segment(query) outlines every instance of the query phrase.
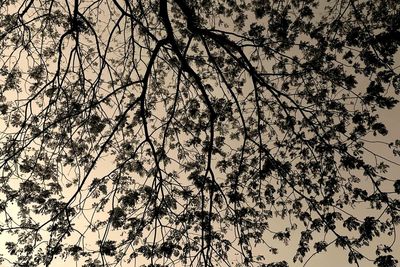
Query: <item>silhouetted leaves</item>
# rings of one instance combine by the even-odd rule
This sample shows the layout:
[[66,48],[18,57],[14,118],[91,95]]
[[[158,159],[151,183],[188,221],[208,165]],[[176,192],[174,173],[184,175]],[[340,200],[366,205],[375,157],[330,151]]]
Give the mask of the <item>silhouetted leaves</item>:
[[391,255],[387,255],[383,256],[380,256],[375,259],[374,264],[375,264],[379,267],[393,267],[397,266],[398,261]]
[[396,180],[394,184],[394,188],[396,193],[400,194],[400,180]]
[[[280,257],[277,243],[287,246],[292,260],[306,263],[314,254],[327,252],[331,245],[340,247],[350,263],[361,265],[372,256],[363,254],[364,248],[378,242],[375,264],[380,267],[397,265],[394,245],[385,243],[386,236],[394,237],[400,221],[400,182],[391,176],[391,169],[400,155],[400,140],[388,140],[398,132],[386,119],[384,110],[396,108],[400,88],[398,50],[400,43],[400,2],[395,0],[319,1],[315,0],[257,1],[212,0],[88,1],[0,1],[0,212],[0,232],[6,234],[4,260],[15,266],[57,265],[59,260],[75,260],[77,265],[86,267],[135,265],[152,266],[201,266],[224,265],[288,267],[287,258],[268,263],[270,254]],[[395,159],[380,151],[389,148]],[[361,215],[368,208],[371,214]]]

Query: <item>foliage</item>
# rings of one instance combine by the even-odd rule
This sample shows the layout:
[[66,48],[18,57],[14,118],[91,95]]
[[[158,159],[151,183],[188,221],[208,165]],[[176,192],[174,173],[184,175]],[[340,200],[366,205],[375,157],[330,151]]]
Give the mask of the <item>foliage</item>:
[[[317,253],[323,253],[333,246],[341,247],[349,262],[360,266],[367,260],[381,267],[395,267],[398,261],[394,252],[396,229],[400,221],[400,181],[388,171],[399,163],[369,146],[373,142],[392,151],[395,157],[400,156],[400,140],[388,141],[389,131],[379,114],[396,106],[400,89],[398,50],[400,43],[400,2],[396,0],[190,0],[131,0],[62,1],[0,0],[0,102],[1,130],[0,163],[1,168],[0,189],[1,235],[9,236],[1,259],[13,266],[55,266],[58,259],[79,261],[82,266],[124,266],[130,264],[153,266],[212,266],[216,265],[289,266],[290,258],[279,258],[282,246],[297,246],[291,260],[307,263]],[[364,250],[378,243],[375,257]]]

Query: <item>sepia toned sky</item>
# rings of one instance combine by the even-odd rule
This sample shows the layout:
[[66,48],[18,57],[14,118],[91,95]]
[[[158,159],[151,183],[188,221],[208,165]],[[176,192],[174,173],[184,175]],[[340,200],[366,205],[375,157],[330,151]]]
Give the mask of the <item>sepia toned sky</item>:
[[[347,258],[347,252],[337,247],[333,244],[328,247],[326,252],[316,254],[310,258],[312,252],[308,254],[305,259],[308,267],[324,267],[355,266],[349,264]],[[366,148],[395,163],[387,163],[391,166],[387,176],[397,180],[400,176],[400,167],[395,164],[400,164],[399,158],[394,157],[390,149],[385,145],[377,141],[376,137],[371,136],[371,141],[366,140]],[[388,135],[384,137],[379,137],[380,141],[389,142],[400,138],[400,125],[399,121],[400,115],[400,104],[392,110],[379,111],[380,117],[385,123],[389,131]],[[287,247],[281,242],[270,241],[280,250],[276,258],[269,253],[264,253],[267,255],[266,262],[285,259],[289,264],[289,266],[298,267],[303,266],[305,262],[292,263],[292,259],[296,251],[299,235],[293,235]],[[112,171],[114,162],[108,158],[102,158],[98,163],[91,177],[101,176]],[[371,246],[362,250],[366,255],[370,255],[372,260],[375,258],[375,253],[376,245],[380,243],[391,244],[395,237],[383,235],[372,242]],[[85,262],[80,261],[76,262],[71,258],[67,261],[56,257],[51,266],[59,267],[80,266]],[[361,205],[351,212],[362,218],[377,213],[367,205]],[[103,237],[97,233],[86,232],[84,242],[90,248],[95,249],[95,242]],[[4,243],[16,239],[4,233],[0,235],[0,254],[6,254]],[[84,232],[88,225],[88,219],[81,216],[78,220],[75,220],[76,228],[81,228]],[[275,225],[278,230],[282,223],[279,217],[270,221],[270,228],[274,229]],[[392,250],[400,257],[400,245],[398,241]],[[359,83],[357,90],[362,90],[367,86],[368,80]],[[374,267],[373,262],[368,262],[364,260],[360,267]],[[232,255],[232,264],[234,266],[240,262],[240,258]],[[117,231],[109,235],[110,238],[116,239],[120,238]],[[79,237],[74,233],[72,236],[66,239],[66,243]],[[366,155],[366,159],[372,162],[375,160],[373,154]],[[328,243],[335,238],[328,234],[325,238]],[[396,66],[400,66],[400,54],[396,59]],[[255,251],[265,249],[265,245],[259,247],[255,247]],[[67,196],[70,189],[73,194],[74,188],[65,188]],[[266,234],[265,239],[273,240],[271,235]],[[103,216],[108,219],[108,212],[96,216]],[[132,263],[130,264],[121,264],[121,266],[134,266]],[[299,226],[299,232],[301,229],[301,222],[297,222]],[[7,267],[7,261],[1,265]],[[90,201],[84,205],[91,205]],[[138,259],[137,266],[141,264]],[[64,175],[69,176],[66,172]],[[17,208],[14,213],[17,213]]]
[[[275,258],[271,253],[265,253],[267,256],[265,262],[285,260],[288,262],[290,267],[299,267],[303,266],[312,267],[348,267],[356,265],[348,263],[347,251],[337,247],[332,243],[325,252],[314,254],[312,247],[310,253],[306,256],[304,261],[293,263],[292,260],[296,252],[299,235],[293,235],[287,246],[280,242],[270,242],[280,250]],[[398,157],[393,156],[392,151],[385,145],[378,141],[388,142],[392,142],[393,140],[400,139],[400,105],[397,105],[393,110],[379,110],[380,118],[385,124],[390,133],[384,137],[371,136],[366,140],[366,147],[375,153],[384,157],[395,163],[387,162],[390,167],[387,177],[391,179],[400,179],[400,161]],[[376,256],[375,252],[377,244],[391,244],[396,241],[392,248],[394,254],[400,259],[400,242],[393,236],[382,235],[381,237],[374,239],[371,243],[370,247],[359,250],[369,256],[371,261],[363,260],[360,265],[362,267],[375,267],[373,261]],[[360,218],[364,218],[368,216],[379,215],[376,210],[371,208],[366,204],[362,209],[359,205],[356,210],[349,210],[356,216]],[[66,262],[60,259],[56,259],[52,265],[53,266],[67,267],[72,266],[81,266],[82,262],[74,262],[70,260]],[[109,170],[107,167],[107,159],[96,168],[96,172],[100,175]],[[279,218],[270,220],[270,228],[273,229],[275,224],[278,230],[282,222]],[[359,83],[357,89],[362,91],[368,84],[368,79]],[[121,266],[139,266],[147,262],[138,260],[135,265],[131,264],[121,264]],[[240,263],[240,257],[232,257],[232,267]],[[93,236],[87,239],[87,244],[93,244],[99,237]],[[400,53],[398,53],[395,66],[400,69]],[[366,159],[373,162],[375,160],[373,155],[366,153]],[[326,235],[326,242],[335,240],[334,236]],[[260,248],[255,246],[255,254]],[[265,238],[273,240],[271,235]],[[300,230],[302,222],[298,222]],[[388,191],[392,191],[392,188],[387,188]],[[400,234],[399,228],[396,235]],[[261,247],[261,253],[265,247]]]

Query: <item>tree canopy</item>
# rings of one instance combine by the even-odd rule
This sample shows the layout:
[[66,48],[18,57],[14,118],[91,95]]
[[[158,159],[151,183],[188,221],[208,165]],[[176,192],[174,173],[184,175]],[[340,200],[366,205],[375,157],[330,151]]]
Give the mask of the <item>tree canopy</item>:
[[[1,0],[0,5],[0,233],[3,243],[1,253],[2,266],[55,266],[57,260],[76,261],[82,266],[248,266],[285,267],[300,262],[306,265],[314,255],[338,248],[353,265],[363,266],[369,262],[379,267],[396,267],[396,233],[400,220],[400,181],[390,170],[399,166],[400,141],[390,135],[382,117],[383,110],[395,108],[400,90],[399,60],[400,30],[400,2],[395,0],[67,0]],[[293,255],[280,257],[285,246],[295,247]]]

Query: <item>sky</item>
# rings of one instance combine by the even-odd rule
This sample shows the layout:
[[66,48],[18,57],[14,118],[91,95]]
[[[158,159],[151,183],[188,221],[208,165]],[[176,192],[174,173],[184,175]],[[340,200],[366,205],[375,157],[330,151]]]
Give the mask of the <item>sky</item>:
[[[333,245],[328,248],[328,251],[314,255],[307,263],[307,267],[317,267],[322,266],[326,267],[351,266],[347,260],[347,254]],[[400,139],[400,128],[398,122],[398,114],[400,114],[400,105],[390,111],[379,111],[382,119],[386,124],[390,133],[385,137],[380,137],[382,141],[390,141],[396,139]],[[290,240],[289,246],[285,246],[280,243],[273,241],[272,242],[279,250],[276,260],[285,259],[289,262],[289,266],[295,266],[293,267],[303,266],[305,262],[292,264],[291,261],[294,255],[299,236],[293,235],[291,242]],[[374,138],[374,142],[368,143],[367,147],[381,155],[399,164],[399,160],[392,155],[390,150],[386,146],[376,142],[375,136],[370,139]],[[102,176],[110,171],[114,167],[109,158],[102,158],[91,176],[91,177]],[[51,265],[63,267],[74,266],[81,266],[83,262],[75,262],[69,259],[65,261],[57,257]],[[95,233],[91,233],[87,232],[84,243],[93,247],[93,242],[102,237]],[[365,206],[364,208],[353,211],[361,217],[369,216],[375,211]],[[392,166],[387,176],[397,179],[400,168],[394,164],[389,164],[394,166]],[[82,216],[76,222],[76,227],[84,230],[87,226],[87,222]],[[0,254],[2,249],[5,249],[1,245],[13,238],[3,233],[0,237]],[[270,221],[270,228],[279,227],[281,222],[278,218]],[[392,237],[382,236],[380,240],[385,243],[391,242]],[[367,254],[374,258],[374,246],[371,246],[365,250],[371,250]],[[266,253],[267,257],[266,262],[276,259],[271,254]],[[68,189],[64,188],[66,195],[72,194],[74,187]],[[232,263],[235,264],[241,260],[233,255],[232,258]],[[361,266],[366,267],[373,266],[373,264],[363,261]],[[101,217],[108,218],[107,212],[96,214]],[[260,250],[264,250],[265,246],[255,247],[254,251]],[[394,251],[400,251],[400,245],[396,244]],[[118,239],[118,233],[109,236]],[[400,57],[398,56],[395,61],[400,65]],[[327,241],[333,240],[333,237],[328,235]],[[78,238],[75,234],[69,239]],[[364,84],[360,83],[358,88],[362,88]],[[367,156],[370,160],[374,160],[372,156]],[[121,264],[121,266],[132,266],[127,264]],[[5,261],[2,266],[8,266]],[[90,201],[85,205],[91,205]],[[271,236],[265,238],[271,240]],[[64,175],[69,176],[65,172]],[[138,265],[142,264],[138,261]],[[36,219],[41,220],[41,218]]]

